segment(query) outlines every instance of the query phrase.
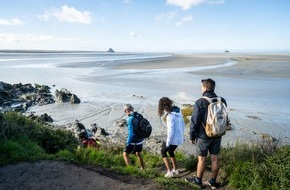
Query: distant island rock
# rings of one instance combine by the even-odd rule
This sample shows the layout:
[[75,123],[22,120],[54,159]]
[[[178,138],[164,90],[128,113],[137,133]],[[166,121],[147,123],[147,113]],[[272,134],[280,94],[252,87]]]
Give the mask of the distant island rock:
[[225,53],[229,53],[229,50],[226,50]]
[[115,51],[111,48],[110,47],[108,51],[107,49],[107,52],[114,53]]

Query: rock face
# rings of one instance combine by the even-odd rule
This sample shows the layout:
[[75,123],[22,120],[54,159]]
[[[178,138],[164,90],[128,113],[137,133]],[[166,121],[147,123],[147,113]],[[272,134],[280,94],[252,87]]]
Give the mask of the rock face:
[[111,135],[103,128],[99,127],[96,123],[92,123],[89,128],[86,128],[79,120],[75,119],[71,125],[68,125],[66,129],[70,131],[78,138],[92,138],[97,141],[101,140],[98,138],[106,138],[104,137]]
[[114,121],[114,126],[117,127],[123,127],[127,126],[127,120],[125,119],[122,119]]
[[57,90],[55,92],[55,102],[57,103],[61,103],[68,102],[73,103],[75,104],[80,103],[80,99],[74,94],[73,94],[66,89],[62,88],[64,89],[59,90],[61,91]]
[[107,49],[107,52],[114,53],[115,51],[111,48],[110,47],[108,51]]
[[35,120],[41,122],[47,122],[52,123],[53,121],[54,120],[50,117],[52,116],[50,116],[46,113],[43,114],[39,116],[37,116],[31,113],[28,117],[29,118],[33,120]]
[[81,102],[79,98],[74,94],[73,94],[66,89],[56,90],[55,93],[56,98],[51,94],[49,86],[45,85],[34,84],[34,86],[29,83],[25,84],[20,83],[18,84],[10,84],[0,81],[0,112],[12,111],[23,112],[27,111],[28,108],[32,106],[38,105],[42,106],[43,105],[51,104],[57,102],[57,103],[68,102],[75,104],[77,104]]
[[76,104],[80,103],[80,99],[74,94],[72,94],[72,96],[70,98],[70,103]]
[[84,125],[76,119],[76,121],[75,119],[70,127],[71,130],[73,134],[75,134],[76,137],[79,137],[82,132],[86,132],[86,129]]
[[23,84],[21,83],[17,84],[13,84],[13,85],[0,81],[0,111],[12,111],[25,112],[28,108],[28,107],[36,105],[44,105],[54,103],[54,98],[51,94],[50,91],[50,87],[49,87],[45,85],[41,85],[35,84],[34,86],[28,83],[29,84]]

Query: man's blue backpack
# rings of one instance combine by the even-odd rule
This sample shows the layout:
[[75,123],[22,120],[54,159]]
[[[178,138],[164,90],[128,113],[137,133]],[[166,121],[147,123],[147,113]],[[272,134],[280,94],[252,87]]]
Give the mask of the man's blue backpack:
[[136,112],[134,112],[133,124],[134,128],[134,134],[136,134],[138,138],[147,138],[151,135],[152,129],[152,127],[148,120],[145,118],[140,114]]

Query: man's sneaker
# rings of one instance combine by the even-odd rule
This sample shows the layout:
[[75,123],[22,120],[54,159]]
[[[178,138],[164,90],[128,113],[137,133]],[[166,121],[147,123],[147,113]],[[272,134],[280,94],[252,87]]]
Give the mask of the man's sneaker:
[[185,178],[185,181],[188,182],[193,183],[193,184],[201,189],[204,189],[205,188],[202,183],[202,181],[201,179],[198,183],[197,180],[198,182],[197,177],[194,176],[193,178]]
[[180,173],[178,169],[176,170],[172,170],[172,171],[174,175],[178,175]]
[[206,180],[206,184],[212,189],[218,189],[220,185],[221,184],[214,181],[211,179],[207,181]]
[[174,176],[173,172],[171,171],[169,172],[168,170],[167,173],[165,175],[166,178],[170,178]]

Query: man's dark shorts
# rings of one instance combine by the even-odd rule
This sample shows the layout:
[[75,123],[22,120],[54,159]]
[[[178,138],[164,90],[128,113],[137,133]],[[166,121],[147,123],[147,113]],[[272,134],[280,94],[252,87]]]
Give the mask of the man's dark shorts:
[[142,150],[142,144],[138,145],[131,145],[131,144],[125,148],[124,151],[125,152],[128,154],[135,154],[137,152],[141,152]]
[[208,152],[213,155],[218,155],[220,151],[221,142],[221,138],[209,139],[204,139],[198,138],[196,143],[197,149],[197,155],[200,156],[206,157],[208,153]]

